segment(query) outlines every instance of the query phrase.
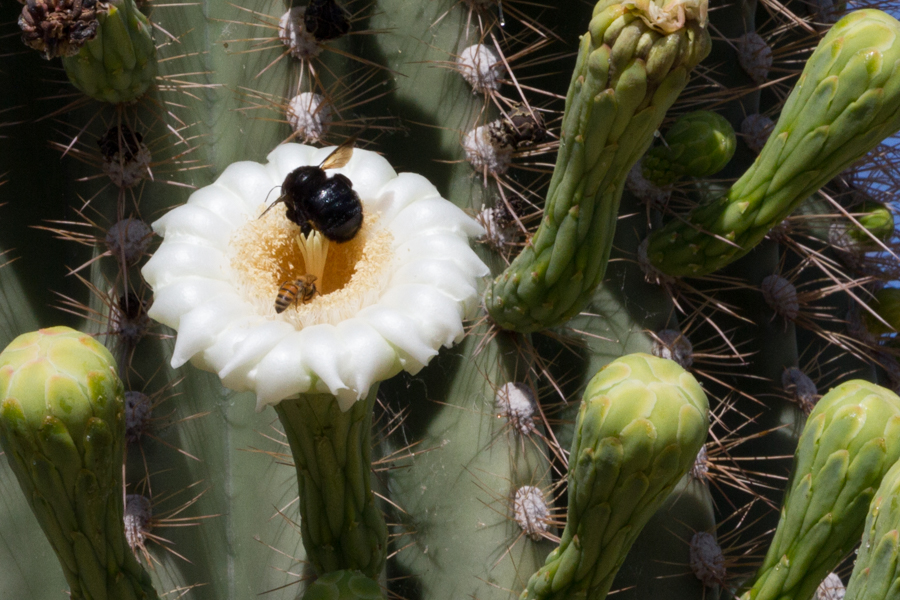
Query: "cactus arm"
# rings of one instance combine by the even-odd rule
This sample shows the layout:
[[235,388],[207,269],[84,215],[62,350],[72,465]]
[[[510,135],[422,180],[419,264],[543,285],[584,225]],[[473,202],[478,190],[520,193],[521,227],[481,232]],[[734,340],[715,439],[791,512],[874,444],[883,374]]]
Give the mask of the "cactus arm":
[[[587,33],[583,36],[568,95],[556,167],[548,193],[543,222],[527,247],[485,293],[485,305],[490,315],[502,328],[529,332],[561,324],[580,312],[603,277],[612,243],[625,175],[646,150],[666,112],[686,84],[690,70],[709,53],[709,39],[705,27],[692,20],[681,30],[664,36],[656,33],[623,5],[599,3]],[[654,39],[652,49],[636,46],[644,33]]]
[[648,256],[659,270],[673,276],[699,276],[713,272],[745,254],[813,192],[900,127],[900,74],[896,66],[900,25],[894,17],[867,8],[848,15],[831,29],[808,62],[759,158],[732,187],[727,195],[692,212],[686,220],[675,220],[651,236]]

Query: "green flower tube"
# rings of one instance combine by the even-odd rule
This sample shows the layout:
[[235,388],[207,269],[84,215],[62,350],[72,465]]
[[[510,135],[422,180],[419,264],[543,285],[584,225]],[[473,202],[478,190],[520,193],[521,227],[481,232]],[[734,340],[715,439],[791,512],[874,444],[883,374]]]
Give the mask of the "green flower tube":
[[706,438],[708,425],[708,405],[706,396],[694,377],[673,361],[638,353],[620,358],[601,369],[588,384],[577,418],[569,461],[568,518],[559,547],[549,555],[544,566],[532,576],[521,596],[522,600],[582,598],[600,600],[606,597],[615,575],[642,528],[663,503],[680,479],[691,467]]
[[900,461],[886,474],[874,497],[870,506],[857,559],[843,600],[887,600],[900,597],[900,524]]
[[126,540],[123,521],[124,391],[110,352],[91,337],[63,326],[24,334],[13,340],[0,356],[0,443],[28,502],[57,555],[68,582],[72,600],[152,600],[157,598],[148,575],[134,557]]
[[274,406],[290,444],[298,478],[302,538],[309,560],[319,575],[341,570],[356,570],[371,578],[379,576],[386,560],[387,542],[387,529],[381,510],[377,507],[371,485],[371,424],[373,408],[378,386],[373,384],[365,400],[354,403],[345,413],[329,394],[303,394],[297,399],[287,399]]
[[688,81],[690,70],[710,52],[710,40],[706,28],[706,0],[619,3],[603,0],[595,6],[589,29],[582,39],[566,102],[556,166],[549,187],[543,220],[530,243],[485,292],[485,307],[499,327],[526,333],[562,324],[582,310],[603,278],[612,243],[624,183],[630,169],[647,150],[666,113]]
[[763,239],[769,230],[783,220],[806,198],[900,127],[900,22],[886,13],[871,8],[850,13],[833,26],[812,54],[785,105],[775,128],[755,162],[723,197],[696,209],[684,218],[674,219],[649,237],[648,258],[659,271],[670,276],[700,276],[716,271],[744,255]]
[[307,589],[301,599],[305,600],[383,600],[384,597],[377,582],[357,571],[347,570],[342,570],[329,573],[316,579]]
[[682,115],[665,134],[665,143],[653,148],[647,153],[642,162],[642,175],[657,186],[663,186],[671,184],[683,177],[705,177],[715,174],[726,166],[736,150],[736,139],[734,131],[729,122],[717,113],[709,111],[698,111]]
[[763,563],[749,589],[741,596],[741,600],[809,600],[828,573],[834,570],[862,535],[868,507],[885,474],[900,457],[900,397],[886,389],[862,380],[854,380],[833,388],[818,403],[809,416],[796,451],[793,469],[775,535]]
[[72,84],[87,95],[98,100],[115,104],[133,102],[142,96],[152,83],[156,75],[156,50],[152,36],[152,28],[147,18],[138,9],[133,0],[111,0],[107,12],[98,15],[99,25],[96,36],[85,44],[76,55],[63,58],[63,65]]

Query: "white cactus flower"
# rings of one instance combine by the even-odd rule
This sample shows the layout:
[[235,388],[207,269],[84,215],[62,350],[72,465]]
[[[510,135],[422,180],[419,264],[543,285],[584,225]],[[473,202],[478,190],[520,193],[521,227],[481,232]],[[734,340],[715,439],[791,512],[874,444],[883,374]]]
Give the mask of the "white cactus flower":
[[152,225],[164,241],[142,271],[155,296],[149,316],[178,331],[171,364],[175,369],[190,360],[196,367],[217,373],[225,386],[238,391],[254,390],[258,409],[304,393],[334,394],[344,411],[368,393],[370,386],[405,370],[415,375],[436,355],[441,346],[449,347],[464,337],[463,321],[477,305],[477,280],[490,272],[469,246],[468,238],[484,235],[483,227],[442,196],[424,177],[410,173],[397,174],[385,159],[373,152],[355,149],[346,167],[327,171],[329,176],[339,172],[349,178],[363,205],[363,227],[348,243],[330,243],[322,275],[316,282],[320,294],[277,315],[274,303],[282,283],[305,275],[307,270],[296,240],[301,228],[289,221],[281,205],[260,216],[277,198],[286,175],[299,166],[321,164],[333,149],[286,143],[269,154],[267,165],[242,161],[228,166],[215,183],[194,192],[185,204],[172,210]]

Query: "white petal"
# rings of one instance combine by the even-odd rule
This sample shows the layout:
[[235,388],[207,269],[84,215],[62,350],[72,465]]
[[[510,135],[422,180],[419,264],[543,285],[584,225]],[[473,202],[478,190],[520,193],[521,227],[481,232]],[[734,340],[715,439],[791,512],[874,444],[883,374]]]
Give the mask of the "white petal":
[[420,200],[406,207],[391,221],[388,227],[395,239],[401,241],[427,230],[429,232],[441,230],[450,232],[460,236],[477,238],[483,236],[485,231],[476,221],[455,205],[439,197]]
[[450,233],[440,232],[422,235],[417,235],[405,241],[395,249],[395,255],[401,264],[415,260],[432,258],[451,260],[465,272],[473,274],[477,277],[484,277],[490,274],[488,267],[482,262],[464,239]]
[[460,269],[458,265],[450,260],[426,259],[407,263],[398,267],[393,274],[389,287],[405,284],[420,284],[429,285],[439,289],[458,302],[467,302],[477,294],[477,290],[474,284],[474,279],[467,273]]
[[401,285],[389,288],[379,301],[380,305],[394,307],[416,322],[418,335],[431,347],[450,346],[462,338],[464,331],[462,324],[463,308],[460,304],[436,289],[423,285]]
[[[267,157],[268,164],[267,167],[270,177],[280,185],[289,173],[300,166],[313,165],[312,158],[318,149],[312,146],[293,143],[278,145]],[[277,192],[273,197],[277,197]]]
[[368,209],[382,213],[381,219],[386,223],[390,223],[400,211],[413,203],[428,198],[441,196],[433,184],[420,175],[411,173],[401,173],[394,179],[389,181],[380,189],[378,194],[366,205]]
[[[376,330],[361,319],[353,318],[337,324],[337,332],[348,351],[349,359],[343,366],[343,380],[349,384],[349,391],[353,392],[354,400],[360,399],[366,395],[369,389],[374,383],[388,379],[403,370],[395,351]],[[347,409],[342,406],[342,411]]]
[[182,316],[178,325],[178,334],[171,362],[173,368],[177,368],[184,364],[196,354],[213,344],[221,331],[222,325],[228,323],[234,319],[252,312],[252,308],[233,294],[218,296],[199,306]]
[[[327,387],[327,391],[334,395],[339,390],[348,388],[341,376],[341,366],[346,365],[350,355],[337,336],[336,329],[333,325],[322,324],[304,328],[301,333],[304,343],[311,351],[304,353],[303,358],[303,365]],[[318,385],[316,389],[322,389]]]
[[193,242],[217,248],[223,251],[227,249],[229,239],[221,233],[230,229],[232,225],[208,209],[195,204],[186,204],[175,208],[158,220],[154,225],[164,232],[166,239]]
[[426,365],[431,358],[437,354],[437,350],[427,344],[419,337],[417,324],[411,318],[399,311],[379,304],[362,309],[357,316],[364,320],[383,336],[385,340],[398,349],[399,359],[405,370],[412,372],[416,372]]
[[[206,208],[230,224],[233,229],[245,223],[250,217],[251,211],[237,195],[225,187],[214,184],[196,191],[188,198],[188,204]],[[153,223],[154,230],[161,235],[165,233],[156,229],[156,223]]]
[[230,263],[221,251],[215,249],[188,243],[166,241],[157,250],[144,266],[141,271],[146,282],[154,289],[163,287],[183,278],[198,276],[214,280],[229,281],[232,275]]
[[192,277],[179,280],[168,285],[154,288],[154,300],[147,313],[151,318],[176,330],[181,316],[198,306],[210,298],[223,294],[234,293],[234,289],[229,282],[211,280],[203,277]]
[[250,213],[266,200],[267,196],[272,189],[281,185],[281,181],[274,181],[265,167],[259,163],[248,161],[241,161],[228,166],[217,179],[216,184],[229,190],[242,200],[246,211]]
[[275,404],[285,398],[309,391],[312,382],[312,378],[306,369],[302,368],[303,356],[306,352],[316,351],[306,345],[301,332],[294,332],[283,339],[267,354],[260,360],[256,373],[256,389],[258,406],[268,404]]
[[346,166],[335,171],[343,174],[350,178],[353,183],[353,187],[362,201],[366,204],[377,196],[386,183],[396,178],[397,174],[388,161],[382,156],[373,152],[362,152],[354,151],[353,155]]
[[294,326],[282,321],[263,320],[250,326],[250,324],[240,329],[233,328],[229,330],[230,337],[218,340],[217,345],[222,345],[230,348],[229,359],[219,366],[218,373],[223,382],[233,374],[245,379],[263,356],[269,352],[284,338],[295,331]]

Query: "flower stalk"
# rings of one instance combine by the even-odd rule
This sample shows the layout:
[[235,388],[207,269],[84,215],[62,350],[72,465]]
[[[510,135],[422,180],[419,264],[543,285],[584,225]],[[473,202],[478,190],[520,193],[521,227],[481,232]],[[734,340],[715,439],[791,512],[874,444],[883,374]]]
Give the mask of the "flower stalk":
[[302,540],[309,559],[318,575],[340,570],[357,570],[371,578],[377,579],[386,561],[387,530],[381,510],[377,507],[371,485],[371,425],[373,408],[378,386],[373,385],[365,399],[355,403],[344,413],[335,399],[327,394],[303,394],[298,398],[284,400],[274,407],[290,444],[298,477]]

